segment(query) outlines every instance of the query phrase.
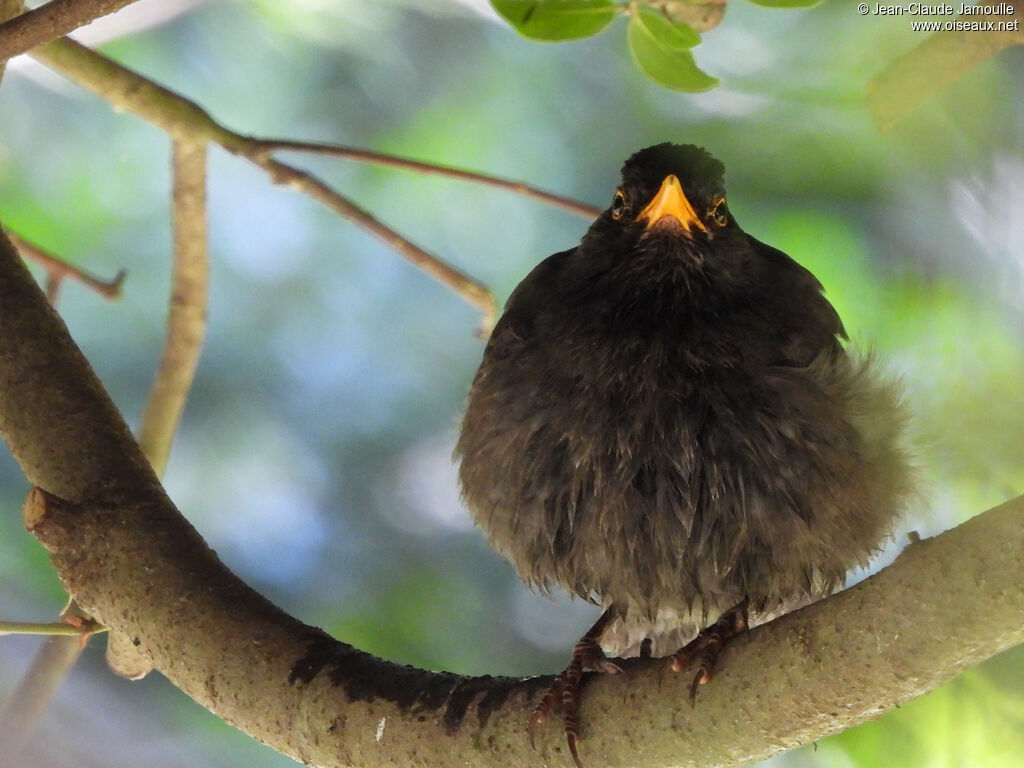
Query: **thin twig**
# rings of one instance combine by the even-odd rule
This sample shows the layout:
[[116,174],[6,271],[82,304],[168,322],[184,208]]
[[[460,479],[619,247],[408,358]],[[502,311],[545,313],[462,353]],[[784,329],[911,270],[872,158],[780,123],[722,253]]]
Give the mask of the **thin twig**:
[[79,637],[95,633],[103,630],[102,626],[91,622],[78,627],[64,622],[40,623],[0,621],[0,635],[20,634],[54,636],[70,636]]
[[265,156],[253,158],[255,163],[268,172],[274,182],[302,192],[319,201],[339,215],[348,219],[373,234],[413,264],[434,277],[483,312],[481,335],[486,336],[492,327],[496,311],[496,306],[491,292],[482,285],[457,269],[422,249],[311,174]]
[[270,158],[266,150],[258,140],[239,134],[220,125],[198,105],[113,61],[67,38],[63,38],[34,50],[33,57],[100,96],[115,108],[134,113],[167,132],[174,138],[197,142],[213,142],[249,160],[279,180],[304,191],[389,243],[405,249],[401,253],[416,264],[444,282],[466,300],[484,311],[484,325],[488,327],[493,316],[494,303],[486,288],[436,257],[412,244],[396,232],[314,177]]
[[25,632],[50,635],[37,653],[16,689],[12,692],[0,714],[0,744],[4,744],[5,756],[10,763],[15,764],[19,751],[29,744],[41,718],[54,694],[80,656],[92,634],[105,631],[105,627],[92,620],[72,599],[60,614],[61,621],[53,624],[20,624],[9,622],[0,625],[0,634]]
[[176,139],[173,145],[173,209],[174,253],[172,283],[166,338],[162,356],[139,429],[139,442],[158,476],[163,476],[174,434],[184,408],[198,362],[205,329],[209,274],[206,213],[206,145]]
[[[131,112],[161,128],[175,138],[216,143],[233,153],[246,158],[270,174],[274,180],[301,190],[383,240],[418,267],[430,273],[484,313],[484,331],[489,328],[495,313],[495,303],[489,291],[481,284],[410,241],[314,176],[270,157],[271,150],[288,148],[281,140],[265,140],[243,135],[222,126],[198,105],[113,61],[71,40],[60,39],[34,50],[33,57],[104,99],[114,108]],[[368,153],[366,158],[375,157],[377,162],[499,186],[587,216],[595,215],[595,209],[517,183],[460,170]],[[301,145],[293,143],[290,148],[297,149]]]
[[70,634],[77,629],[67,624],[60,624],[69,634],[51,636],[41,646],[17,687],[11,694],[0,716],[0,744],[3,744],[6,764],[16,765],[21,751],[30,743],[40,721],[55,693],[81,654],[91,634]]
[[60,37],[98,18],[110,14],[136,0],[52,0],[44,5],[21,14],[0,24],[0,60],[5,60]]
[[[8,236],[18,249],[22,256],[31,259],[39,264],[46,270],[49,280],[58,282],[67,276],[79,281],[105,298],[112,300],[119,298],[126,271],[121,269],[112,280],[105,280],[64,261],[8,230]],[[47,294],[49,298],[50,290],[48,284]]]
[[[54,694],[79,657],[90,635],[85,633],[77,635],[57,635],[49,637],[36,654],[31,665],[17,688],[11,695],[4,710],[0,716],[0,741],[4,746],[5,757],[9,764],[16,764],[20,751],[29,744],[39,722]],[[63,624],[69,632],[76,628]]]
[[334,144],[273,139],[253,139],[266,151],[295,151],[339,157],[365,163],[413,171],[424,174],[441,176],[504,189],[526,197],[533,198],[586,218],[594,218],[602,212],[598,208],[569,198],[548,192],[525,183],[445,165],[431,163],[383,153]]
[[45,294],[49,303],[56,308],[58,300],[63,277],[48,272],[46,279],[45,288]]

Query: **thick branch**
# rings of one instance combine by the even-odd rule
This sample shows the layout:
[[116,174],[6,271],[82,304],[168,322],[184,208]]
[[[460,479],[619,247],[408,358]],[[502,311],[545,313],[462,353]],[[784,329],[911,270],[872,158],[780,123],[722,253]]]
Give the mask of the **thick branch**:
[[[541,733],[540,756],[530,752],[523,733],[532,703],[548,681],[458,677],[393,665],[362,653],[288,617],[232,575],[174,509],[89,368],[7,242],[1,242],[0,273],[0,431],[31,482],[57,496],[34,490],[26,507],[26,523],[47,548],[66,587],[93,616],[137,646],[174,683],[213,712],[276,749],[316,766],[567,764],[558,727]],[[911,546],[892,567],[850,590],[756,630],[728,650],[714,683],[701,690],[697,708],[689,709],[685,676],[672,676],[659,692],[659,662],[640,661],[629,664],[630,678],[601,678],[588,688],[584,704],[584,759],[602,765],[736,765],[803,744],[870,718],[944,682],[967,667],[1024,640],[1024,498],[1018,498],[939,537]]]
[[[23,0],[0,0],[0,30],[7,21],[15,17],[23,12],[24,8]],[[0,82],[2,80],[7,61],[6,57],[0,56]]]
[[[141,447],[159,476],[163,474],[178,421],[183,410],[199,356],[205,323],[208,268],[206,234],[206,148],[178,141],[174,145],[173,201],[174,259],[167,336],[163,353],[139,429]],[[0,743],[5,744],[12,759],[29,741],[52,696],[85,647],[88,632],[96,628],[90,620],[78,626],[58,622],[48,634],[55,635],[38,652],[32,664],[0,715]],[[117,296],[125,272],[121,272],[111,286],[12,236],[22,255],[29,255],[42,263],[48,272],[47,295],[53,305],[50,289],[62,275],[69,273],[109,297]],[[151,670],[150,662],[128,639],[114,633],[108,643],[107,661],[120,674],[137,680]],[[73,599],[62,615],[85,618]]]
[[67,34],[99,17],[110,14],[136,0],[52,0],[46,4],[0,24],[0,60],[5,60]]

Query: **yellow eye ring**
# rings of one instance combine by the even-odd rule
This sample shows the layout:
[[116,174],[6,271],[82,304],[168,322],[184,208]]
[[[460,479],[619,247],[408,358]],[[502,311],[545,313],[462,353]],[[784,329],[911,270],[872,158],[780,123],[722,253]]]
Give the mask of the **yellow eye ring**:
[[715,225],[721,227],[725,226],[728,222],[728,216],[729,214],[725,198],[721,197],[716,199],[713,203],[709,212],[709,216]]
[[612,218],[615,220],[621,219],[625,212],[626,204],[625,196],[621,189],[615,192],[610,210]]

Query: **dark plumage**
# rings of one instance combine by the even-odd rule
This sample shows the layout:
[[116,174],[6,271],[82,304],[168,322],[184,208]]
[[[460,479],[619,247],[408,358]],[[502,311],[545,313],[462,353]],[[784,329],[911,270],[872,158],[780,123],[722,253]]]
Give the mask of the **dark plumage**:
[[843,350],[844,326],[813,275],[783,253],[745,234],[726,207],[722,164],[698,147],[661,144],[638,152],[624,164],[620,191],[575,248],[544,259],[513,292],[487,346],[470,392],[458,446],[462,493],[476,520],[525,580],[546,589],[557,585],[610,609],[596,639],[607,652],[634,656],[647,638],[657,656],[671,653],[744,599],[754,623],[830,593],[877,549],[912,492],[911,469],[901,441],[904,421],[896,385],[880,376],[872,362]]

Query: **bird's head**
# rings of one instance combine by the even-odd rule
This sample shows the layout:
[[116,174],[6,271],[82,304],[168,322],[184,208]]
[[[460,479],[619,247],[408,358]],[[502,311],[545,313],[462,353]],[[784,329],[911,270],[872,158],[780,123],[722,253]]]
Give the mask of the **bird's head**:
[[623,166],[621,183],[607,208],[594,223],[583,240],[584,249],[600,249],[607,257],[628,262],[639,259],[657,262],[663,268],[705,273],[706,277],[734,274],[739,265],[736,256],[744,251],[746,239],[727,208],[723,164],[700,147],[665,143],[643,149],[629,158]]

